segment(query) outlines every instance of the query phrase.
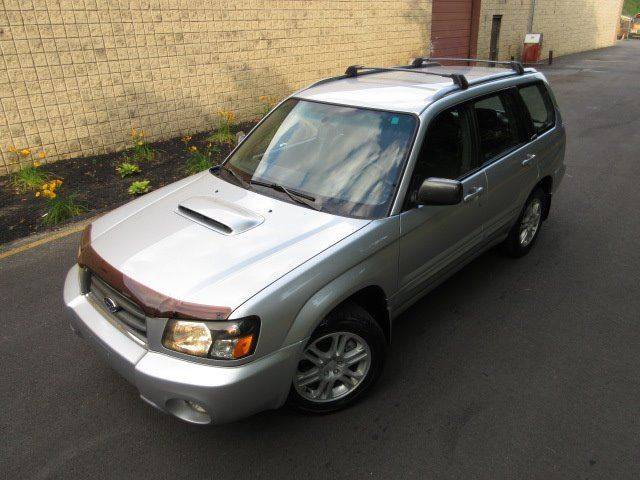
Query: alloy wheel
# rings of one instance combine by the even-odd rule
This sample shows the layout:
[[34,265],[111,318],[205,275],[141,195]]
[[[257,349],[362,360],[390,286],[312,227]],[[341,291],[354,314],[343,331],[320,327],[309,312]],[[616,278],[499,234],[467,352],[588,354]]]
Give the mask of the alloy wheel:
[[533,198],[531,202],[529,203],[520,223],[519,237],[520,245],[524,247],[528,246],[535,237],[540,225],[542,214],[542,204],[540,198]]
[[313,340],[305,349],[294,379],[294,387],[300,396],[310,401],[320,403],[335,401],[353,392],[362,382],[369,371],[371,364],[371,349],[365,340],[358,335],[350,332],[333,332]]

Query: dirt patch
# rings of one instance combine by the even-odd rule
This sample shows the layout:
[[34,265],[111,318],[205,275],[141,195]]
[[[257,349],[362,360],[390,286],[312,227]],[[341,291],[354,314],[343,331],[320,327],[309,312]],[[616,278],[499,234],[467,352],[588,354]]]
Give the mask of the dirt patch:
[[[127,191],[130,184],[136,180],[149,180],[151,191],[186,177],[185,164],[189,156],[180,137],[169,140],[150,144],[156,153],[153,159],[140,164],[141,172],[123,179],[116,172],[115,167],[122,162],[123,152],[60,161],[42,166],[41,169],[53,178],[60,178],[63,182],[65,195],[76,194],[78,199],[88,210],[81,215],[71,218],[66,223],[88,218],[102,212],[108,211],[129,201],[133,198]],[[47,203],[41,198],[35,198],[33,191],[18,195],[11,186],[9,176],[0,177],[0,244],[12,241],[26,236],[60,227],[63,223],[50,227],[44,226],[42,219],[47,210]],[[230,153],[232,146],[228,144],[220,144],[218,152],[213,154],[214,163],[221,161]],[[204,139],[211,133],[205,132],[192,136],[190,143],[203,150],[208,142]],[[248,122],[233,127],[234,133],[238,131],[248,132],[256,122]]]

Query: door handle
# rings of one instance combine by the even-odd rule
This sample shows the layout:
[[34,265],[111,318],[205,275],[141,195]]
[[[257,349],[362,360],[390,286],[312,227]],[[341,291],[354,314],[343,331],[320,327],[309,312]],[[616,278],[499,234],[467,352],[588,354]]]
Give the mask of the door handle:
[[525,159],[521,161],[522,166],[526,166],[530,164],[536,157],[536,155],[534,154],[527,154]]
[[481,195],[483,191],[483,187],[474,187],[468,194],[464,196],[463,200],[466,204],[467,203],[471,201],[475,198]]

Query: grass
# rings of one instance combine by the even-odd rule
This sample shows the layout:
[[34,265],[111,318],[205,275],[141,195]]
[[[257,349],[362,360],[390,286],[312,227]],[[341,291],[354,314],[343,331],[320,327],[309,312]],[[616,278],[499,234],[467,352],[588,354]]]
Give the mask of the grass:
[[27,166],[23,166],[19,171],[12,175],[10,180],[11,184],[18,193],[23,193],[29,191],[39,190],[43,184],[47,181],[48,177],[46,173],[38,169],[37,166],[29,165]]
[[235,135],[231,131],[234,121],[234,114],[231,112],[222,110],[217,113],[219,126],[207,139],[207,141],[220,144],[224,144],[227,143],[232,145],[235,144],[236,139]]
[[625,15],[629,16],[633,16],[638,13],[640,13],[640,0],[625,0],[625,1],[622,12]]
[[131,135],[132,147],[129,151],[129,155],[125,155],[125,163],[136,164],[147,161],[154,160],[155,152],[147,143],[144,139],[145,135],[144,130],[139,130],[135,128],[131,128]]
[[87,210],[85,206],[77,202],[75,194],[67,197],[58,196],[47,201],[48,205],[48,210],[42,221],[45,226],[54,226],[58,224],[83,213]]
[[213,166],[213,162],[210,156],[207,156],[199,152],[190,156],[187,160],[185,166],[185,174],[192,175],[198,173],[202,171],[210,168]]
[[213,153],[220,153],[220,148],[209,143],[204,152],[199,151],[196,146],[192,146],[187,149],[189,156],[185,164],[185,173],[192,175],[210,168],[214,166]]

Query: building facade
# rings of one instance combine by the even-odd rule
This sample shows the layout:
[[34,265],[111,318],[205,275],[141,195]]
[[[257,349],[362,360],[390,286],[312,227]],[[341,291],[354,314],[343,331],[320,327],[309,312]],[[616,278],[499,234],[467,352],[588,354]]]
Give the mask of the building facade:
[[18,168],[16,156],[8,152],[9,147],[45,149],[48,161],[119,151],[128,145],[131,128],[143,128],[151,141],[212,129],[218,110],[232,110],[239,121],[258,116],[261,97],[280,98],[321,77],[342,73],[349,64],[389,65],[403,64],[413,57],[431,54],[507,58],[520,55],[523,37],[531,29],[544,34],[544,52],[552,49],[558,55],[612,45],[623,0],[211,0],[4,0],[0,6],[0,175]]

